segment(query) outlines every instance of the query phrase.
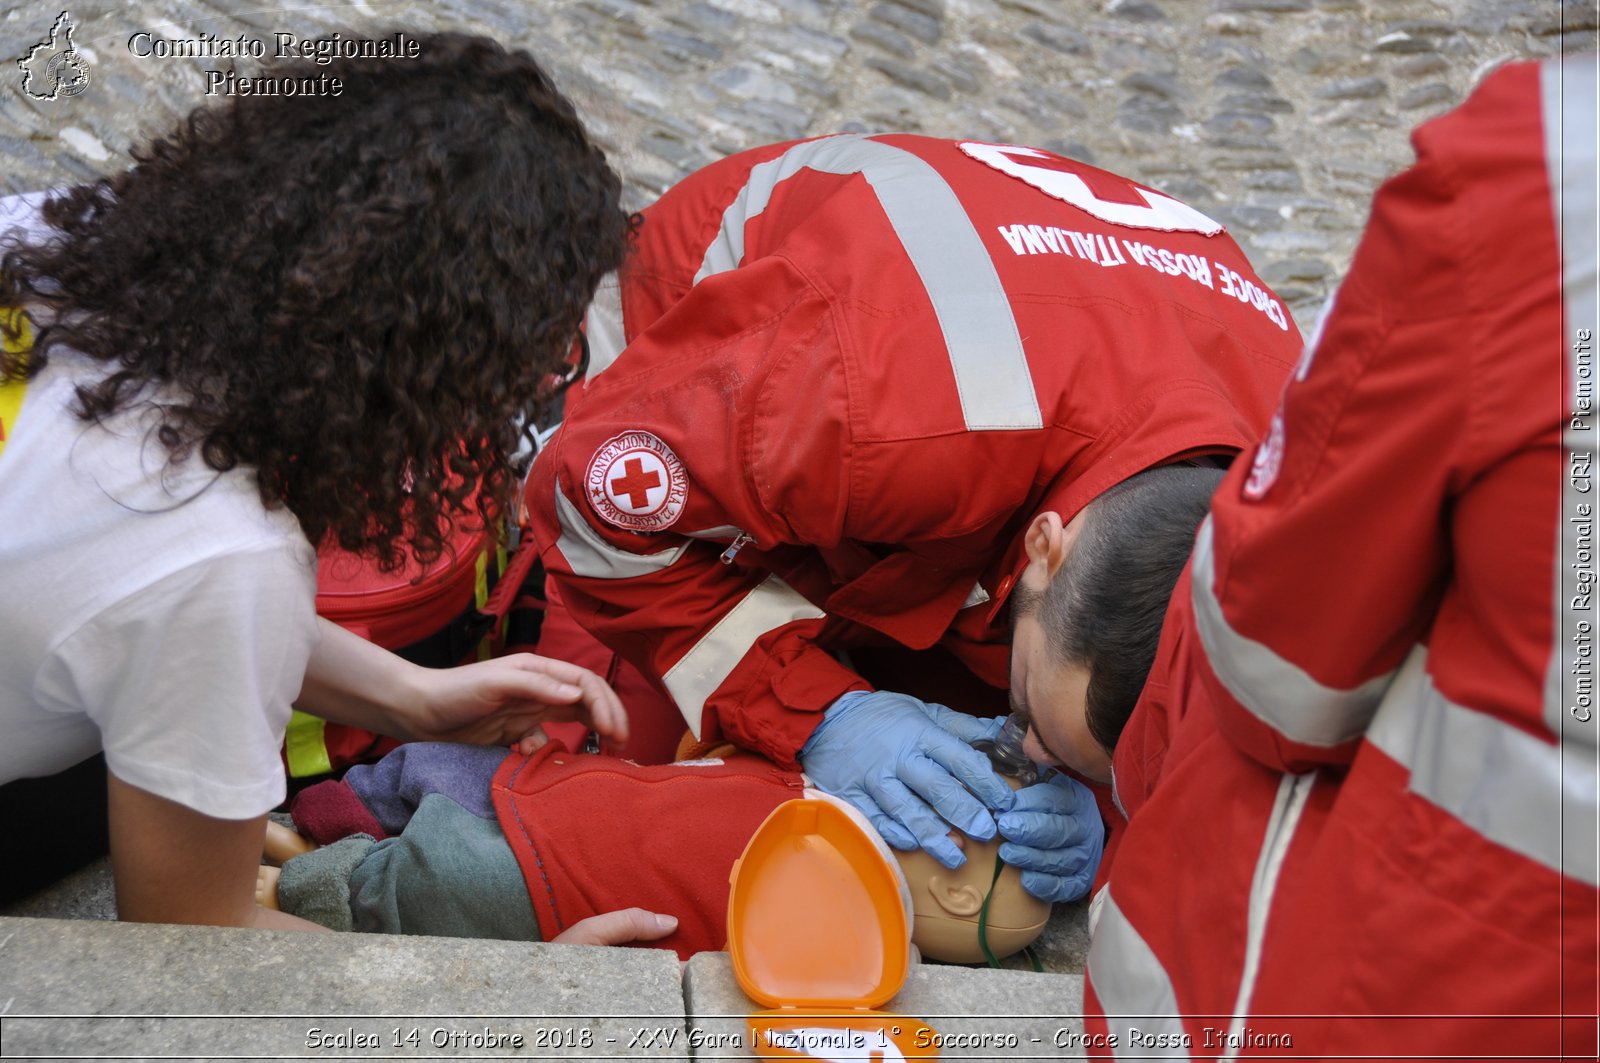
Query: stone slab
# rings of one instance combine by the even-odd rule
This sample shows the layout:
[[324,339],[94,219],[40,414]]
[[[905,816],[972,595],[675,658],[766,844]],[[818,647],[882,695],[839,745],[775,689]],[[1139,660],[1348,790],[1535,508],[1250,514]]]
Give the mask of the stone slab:
[[0,1040],[5,1058],[65,1057],[445,1058],[519,1055],[540,1058],[662,1059],[664,1043],[683,1039],[685,1023],[679,961],[667,951],[416,937],[309,933],[0,917]]
[[[1044,973],[917,963],[896,995],[880,1011],[924,1020],[937,1035],[925,1040],[940,1059],[971,1061],[1082,1059],[1082,974]],[[702,953],[689,960],[683,976],[687,1023],[685,1041],[694,1059],[754,1059],[746,1019],[761,1008],[739,988],[728,953]]]
[[[1053,973],[1082,973],[1087,962],[1090,940],[1088,922],[1089,898],[1077,902],[1056,904],[1044,930],[1032,948],[1044,970]],[[1020,966],[1022,961],[1019,957],[1008,961],[1008,966]]]

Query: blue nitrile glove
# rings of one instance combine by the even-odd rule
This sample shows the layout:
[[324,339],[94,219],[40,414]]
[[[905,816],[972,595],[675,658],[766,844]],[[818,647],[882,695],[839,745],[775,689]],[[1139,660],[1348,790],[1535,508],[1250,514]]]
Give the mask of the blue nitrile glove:
[[1083,784],[1067,776],[1053,773],[1048,780],[1021,789],[1011,809],[998,817],[997,824],[1005,841],[999,848],[999,858],[1021,870],[1021,884],[1028,893],[1049,902],[1075,901],[1089,892],[1103,853],[1105,831],[1093,793]]
[[996,823],[987,807],[1002,811],[1011,807],[1016,795],[994,771],[987,756],[973,749],[969,742],[996,736],[1001,721],[979,719],[899,693],[854,691],[844,694],[829,709],[800,752],[801,767],[817,787],[858,807],[891,846],[907,851],[921,847],[947,868],[959,867],[966,857],[948,836],[951,826],[983,841],[995,837]]

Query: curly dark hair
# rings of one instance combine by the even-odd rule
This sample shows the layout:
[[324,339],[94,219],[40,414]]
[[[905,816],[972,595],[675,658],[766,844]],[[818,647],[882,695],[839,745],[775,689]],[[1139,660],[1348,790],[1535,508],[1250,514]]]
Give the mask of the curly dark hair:
[[[344,83],[339,96],[241,96],[193,112],[176,129],[135,153],[132,169],[52,195],[42,216],[59,234],[31,246],[12,246],[0,260],[0,306],[27,307],[34,326],[31,350],[5,354],[0,380],[35,375],[58,346],[107,362],[107,376],[77,389],[81,417],[97,420],[171,386],[185,401],[164,406],[159,438],[176,461],[197,449],[211,468],[254,467],[265,506],[288,506],[310,540],[372,555],[385,569],[436,559],[459,518],[494,522],[516,487],[510,461],[552,375],[561,370],[594,287],[623,257],[632,222],[620,206],[621,183],[565,98],[533,58],[481,37],[421,35],[419,59],[338,58],[316,70]],[[304,78],[305,66],[268,63],[261,75]]]

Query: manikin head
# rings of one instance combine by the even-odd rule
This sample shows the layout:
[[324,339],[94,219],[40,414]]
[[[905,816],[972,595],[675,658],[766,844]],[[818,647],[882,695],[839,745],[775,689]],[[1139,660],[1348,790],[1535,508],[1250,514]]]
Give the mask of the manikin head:
[[1136,475],[1101,494],[1068,521],[1053,511],[1037,515],[1023,534],[1028,563],[1014,591],[1010,694],[1013,712],[1029,725],[1024,751],[1033,760],[1071,769],[1090,780],[1110,782],[1111,755],[1153,664],[1166,608],[1223,471],[1189,466],[1162,466]]
[[[1051,913],[1051,903],[1035,898],[1022,887],[1019,869],[1006,864],[997,879],[994,872],[1001,837],[982,842],[952,831],[952,838],[962,847],[967,858],[959,868],[949,870],[923,850],[893,851],[909,886],[913,904],[912,941],[925,958],[954,963],[983,963],[986,959],[977,933],[981,911],[986,922],[985,943],[996,958],[1006,957],[1032,944],[1041,935]],[[982,906],[993,889],[986,913]],[[1007,779],[1015,789],[1017,781]]]

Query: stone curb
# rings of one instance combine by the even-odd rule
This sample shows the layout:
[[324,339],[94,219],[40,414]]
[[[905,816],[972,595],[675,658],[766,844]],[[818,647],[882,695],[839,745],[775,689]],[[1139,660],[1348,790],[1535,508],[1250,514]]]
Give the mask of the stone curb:
[[540,1058],[660,1058],[655,1051],[641,1051],[639,1030],[676,1030],[682,1038],[686,1020],[678,961],[669,952],[434,938],[346,935],[0,917],[0,1049],[5,1057],[362,1058],[450,1058],[516,1055]]
[[[760,1009],[738,988],[727,953],[702,953],[681,966],[669,952],[441,938],[319,934],[0,916],[0,1050],[5,1057],[360,1058],[499,1057],[631,1059],[751,1058],[745,1017]],[[1075,973],[1036,973],[919,964],[884,1012],[926,1020],[934,1032],[921,1042],[948,1059],[1072,1059],[1081,1056],[1083,976]]]
[[[910,1034],[913,1048],[925,1046],[940,1059],[969,1061],[1082,1058],[1082,974],[1028,972],[917,964],[896,996],[883,1006],[880,1013],[923,1020],[932,1031],[919,1037]],[[684,986],[688,1044],[697,1059],[753,1059],[752,1038],[746,1017],[759,1008],[738,986],[728,953],[703,953],[692,958],[685,967]],[[883,1036],[871,1030],[872,1013],[863,1012],[861,1025],[868,1049]]]

